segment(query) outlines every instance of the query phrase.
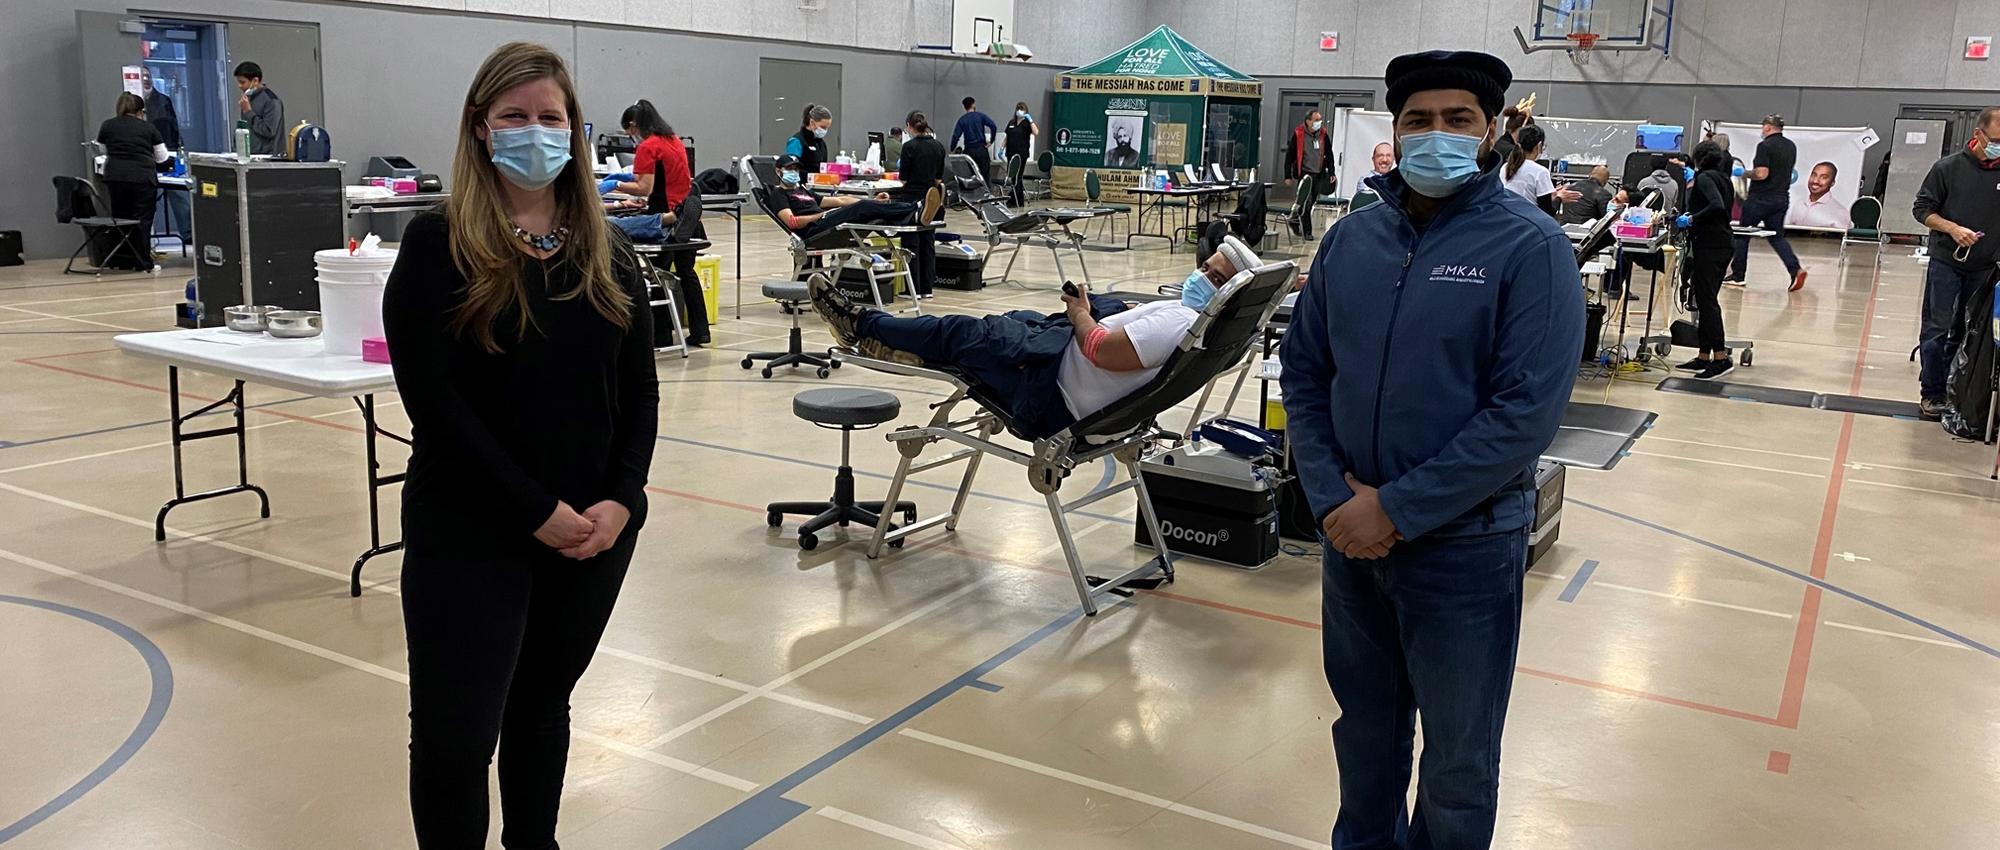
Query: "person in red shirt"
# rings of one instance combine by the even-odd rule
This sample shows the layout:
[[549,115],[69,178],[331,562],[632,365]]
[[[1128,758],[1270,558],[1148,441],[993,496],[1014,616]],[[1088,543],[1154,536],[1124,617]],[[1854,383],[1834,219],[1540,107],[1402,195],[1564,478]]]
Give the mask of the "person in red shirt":
[[[646,214],[611,218],[611,222],[636,242],[664,243],[677,221],[675,212],[691,192],[691,169],[685,148],[677,134],[649,101],[642,99],[624,111],[620,122],[625,132],[639,142],[632,165],[633,181],[618,183],[614,188],[634,199],[608,209],[643,207]],[[705,301],[695,269],[696,251],[678,251],[670,254],[688,316],[687,342],[695,346],[709,343]],[[701,239],[704,235],[698,231],[681,236]]]

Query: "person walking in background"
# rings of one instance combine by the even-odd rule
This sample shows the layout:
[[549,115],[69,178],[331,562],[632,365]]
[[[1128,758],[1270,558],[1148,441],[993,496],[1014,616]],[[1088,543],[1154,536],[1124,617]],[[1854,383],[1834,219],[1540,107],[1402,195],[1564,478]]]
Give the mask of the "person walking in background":
[[257,63],[246,61],[235,67],[233,74],[241,95],[238,102],[239,113],[249,129],[251,153],[276,156],[290,153],[280,150],[287,130],[283,102],[264,82],[262,69]]
[[1965,149],[1942,158],[1932,165],[1917,193],[1911,213],[1930,230],[1927,245],[1929,254],[1920,324],[1920,410],[1925,419],[1940,419],[1947,409],[1947,383],[1952,362],[1961,343],[1962,315],[1974,288],[1992,285],[2000,252],[2000,166],[2000,105],[1980,111],[1973,136]]
[[[1496,824],[1502,734],[1518,648],[1536,463],[1555,436],[1571,394],[1583,341],[1583,296],[1572,246],[1554,220],[1502,186],[1489,158],[1511,69],[1484,53],[1435,51],[1396,57],[1386,67],[1387,105],[1393,114],[1400,168],[1373,181],[1384,201],[1345,215],[1327,232],[1299,298],[1281,353],[1287,435],[1311,509],[1323,532],[1322,629],[1326,678],[1341,711],[1332,729],[1340,795],[1333,847],[1474,850],[1490,846]],[[1414,810],[1407,806],[1417,723],[1424,738]]]
[[1727,343],[1719,295],[1726,270],[1734,255],[1734,240],[1729,217],[1735,201],[1728,156],[1716,142],[1705,141],[1697,145],[1693,154],[1695,173],[1689,184],[1686,208],[1675,223],[1689,235],[1688,277],[1697,320],[1698,356],[1677,366],[1676,370],[1693,372],[1698,380],[1716,380],[1733,372],[1734,365]]
[[158,131],[148,120],[144,99],[125,91],[116,98],[117,115],[103,122],[96,138],[106,151],[102,175],[111,207],[109,214],[114,218],[135,220],[140,222],[128,229],[129,243],[138,256],[128,256],[121,250],[106,258],[105,267],[149,271],[155,267],[151,246],[151,238],[158,188],[156,175],[170,160],[171,156]]
[[148,120],[158,131],[165,146],[170,152],[182,150],[183,142],[174,101],[168,96],[155,88],[150,67],[141,65],[141,78],[145,111]]
[[[1323,113],[1313,109],[1291,132],[1284,161],[1285,184],[1289,187],[1296,187],[1309,180],[1301,190],[1316,194],[1334,191],[1326,176],[1330,171],[1334,158],[1330,135],[1324,125]],[[1300,205],[1300,214],[1293,219],[1290,226],[1293,233],[1304,237],[1313,231],[1311,217],[1313,203]]]
[[503,848],[554,848],[570,740],[570,694],[596,652],[644,526],[659,411],[650,308],[637,254],[599,211],[587,139],[570,131],[584,120],[565,62],[545,46],[516,42],[500,46],[478,69],[459,111],[451,197],[442,212],[421,212],[407,228],[385,290],[382,313],[413,440],[402,506],[405,547],[400,588],[408,651],[410,802],[419,850],[466,850],[487,846],[490,766],[498,746]]
[[[1003,157],[1011,164],[1017,157],[1022,163],[1022,175],[1026,174],[1028,166],[1034,159],[1033,140],[1038,134],[1038,128],[1029,112],[1026,102],[1018,102],[1013,117],[1005,127],[1004,136]],[[1025,204],[1023,181],[1016,179],[1012,187],[1010,199],[1017,208]]]
[[[1771,231],[1768,241],[1783,263],[1790,277],[1789,291],[1795,292],[1804,287],[1806,274],[1785,234],[1786,214],[1790,204],[1790,190],[1797,158],[1797,145],[1783,135],[1784,118],[1774,113],[1764,118],[1761,130],[1763,137],[1757,147],[1749,177],[1749,188],[1740,208],[1740,224]],[[1725,282],[1740,286],[1746,285],[1747,267],[1750,237],[1737,237],[1730,273]]]
[[999,127],[991,118],[976,109],[976,100],[970,95],[961,100],[964,111],[956,123],[948,148],[960,150],[972,159],[984,182],[991,186],[992,143],[999,135]]

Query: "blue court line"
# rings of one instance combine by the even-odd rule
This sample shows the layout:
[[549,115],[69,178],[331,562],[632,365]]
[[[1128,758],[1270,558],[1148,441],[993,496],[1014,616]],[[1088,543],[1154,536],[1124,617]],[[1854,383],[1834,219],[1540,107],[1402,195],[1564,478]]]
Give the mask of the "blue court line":
[[148,703],[136,726],[116,750],[94,769],[52,800],[12,823],[0,827],[0,845],[26,832],[75,802],[125,765],[154,734],[164,717],[172,700],[174,684],[171,666],[158,646],[133,628],[101,614],[55,602],[9,595],[0,595],[0,602],[21,605],[67,615],[104,628],[128,643],[146,663],[152,683]]
[[1666,526],[1614,510],[1572,498],[1568,502],[1654,530],[1757,565],[1874,609],[1912,625],[1991,656],[2000,660],[2000,650],[1919,617],[1842,587],[1812,576]]
[[1583,588],[1599,564],[1597,560],[1585,560],[1558,596],[1559,601],[1567,603],[1573,601]]
[[[724,445],[659,434],[658,440],[705,448],[832,471],[838,468],[836,464],[828,464]],[[972,494],[988,499],[1046,510],[1047,506],[1045,502],[1017,498],[974,490]],[[948,492],[956,492],[957,487],[910,479],[907,485]],[[1126,521],[1126,518],[1076,510],[1069,515],[1118,522]],[[892,480],[893,476],[856,469],[854,475],[887,481]]]
[[[166,424],[170,423],[171,419],[155,420],[103,428],[87,431],[15,442],[9,441],[0,441],[0,449],[9,449],[62,441]],[[315,398],[313,395],[296,397],[246,406],[246,410],[251,410],[294,403]],[[228,415],[232,409],[226,406],[202,415],[209,416]]]
[[974,681],[969,683],[969,687],[976,688],[991,693],[999,693],[1003,688],[1003,686],[983,681]]
[[883,719],[837,747],[667,845],[663,850],[744,850],[770,835],[812,807],[784,798],[786,794],[874,742],[891,733],[960,690],[970,687],[985,690],[984,676],[1078,620],[1083,612],[1077,607],[899,711]]
[[1113,457],[1107,456],[1102,459],[1104,468],[1101,478],[1091,492],[1095,493],[1100,492],[1111,486],[1117,470],[1117,466]]

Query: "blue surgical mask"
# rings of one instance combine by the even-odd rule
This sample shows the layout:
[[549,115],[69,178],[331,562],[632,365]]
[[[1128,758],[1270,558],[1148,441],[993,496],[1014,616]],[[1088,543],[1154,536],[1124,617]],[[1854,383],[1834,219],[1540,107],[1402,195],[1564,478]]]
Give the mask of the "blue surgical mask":
[[1482,139],[1446,131],[1432,131],[1403,137],[1400,169],[1406,183],[1418,193],[1433,198],[1451,197],[1480,174],[1478,158]]
[[1029,118],[1029,113],[1024,110],[1017,110],[1016,117],[1024,120]]
[[801,179],[799,172],[792,170],[786,170],[781,173],[781,180],[787,186],[795,186],[799,184]]
[[828,134],[830,128],[825,128],[815,128],[813,131],[815,138],[824,139]]
[[2000,141],[1986,143],[1985,150],[1986,158],[1991,159],[2000,158]]
[[1188,308],[1198,311],[1205,309],[1216,293],[1216,288],[1203,271],[1196,269],[1183,283],[1181,293],[1181,303]]
[[571,159],[571,130],[532,124],[524,127],[501,129],[489,129],[489,141],[492,152],[492,161],[503,177],[521,189],[533,191],[546,187],[557,178]]

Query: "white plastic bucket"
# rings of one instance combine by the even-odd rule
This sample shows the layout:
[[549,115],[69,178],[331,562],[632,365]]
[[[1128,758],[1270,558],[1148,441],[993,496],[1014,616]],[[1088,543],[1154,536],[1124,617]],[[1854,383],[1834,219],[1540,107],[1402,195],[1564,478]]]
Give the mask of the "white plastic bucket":
[[392,250],[379,250],[368,256],[353,256],[343,249],[319,251],[315,255],[322,316],[322,335],[328,353],[360,357],[362,339],[383,336],[382,298],[388,275],[395,262],[396,252]]

